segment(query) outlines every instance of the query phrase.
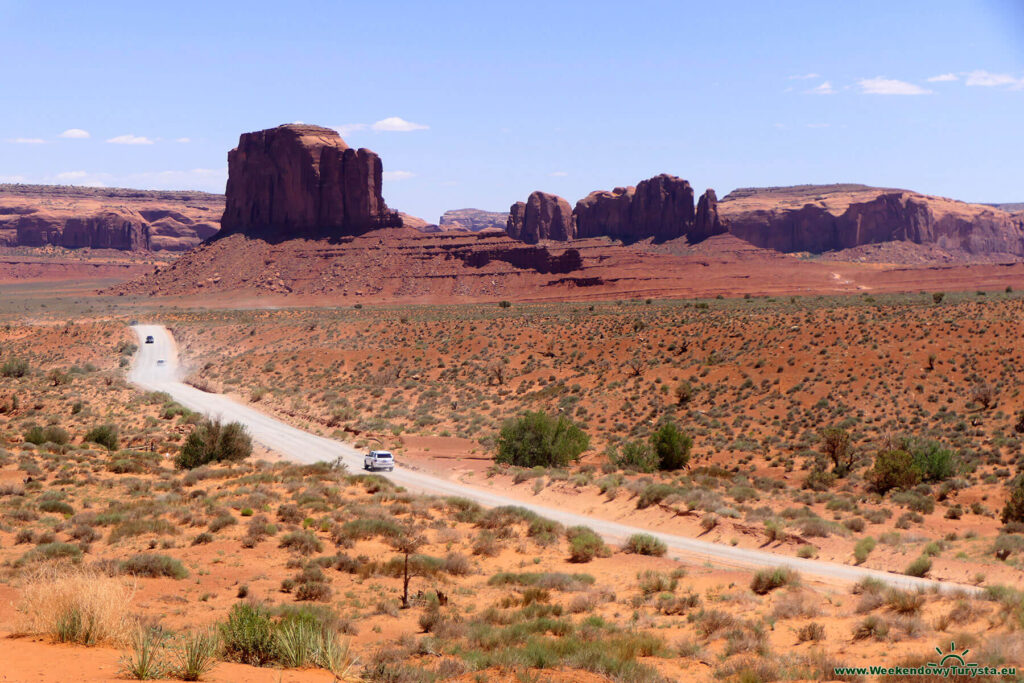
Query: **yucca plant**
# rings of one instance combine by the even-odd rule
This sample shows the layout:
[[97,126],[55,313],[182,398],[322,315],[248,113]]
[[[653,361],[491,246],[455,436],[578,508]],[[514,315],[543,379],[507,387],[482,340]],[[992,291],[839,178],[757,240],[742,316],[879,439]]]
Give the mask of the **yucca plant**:
[[175,673],[182,681],[198,681],[213,668],[216,661],[216,653],[219,646],[219,639],[216,633],[209,631],[187,634],[177,648],[175,654],[176,662]]
[[121,672],[125,677],[136,680],[150,680],[162,678],[168,669],[163,657],[163,634],[155,629],[143,629],[138,630],[133,640],[132,649],[121,658]]

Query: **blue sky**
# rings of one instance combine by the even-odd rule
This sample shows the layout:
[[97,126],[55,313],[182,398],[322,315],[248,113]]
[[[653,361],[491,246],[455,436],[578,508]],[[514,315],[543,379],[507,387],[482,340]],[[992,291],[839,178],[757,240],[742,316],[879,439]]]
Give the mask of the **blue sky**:
[[242,133],[295,120],[341,128],[348,143],[379,152],[387,174],[383,191],[390,206],[436,221],[444,209],[468,207],[500,210],[538,188],[575,200],[592,190],[630,184],[663,171],[689,179],[698,192],[713,186],[721,196],[738,186],[852,182],[907,188],[973,201],[1024,201],[1024,1],[898,2],[418,2],[31,2],[0,0],[0,182],[45,182],[224,191],[227,152]]

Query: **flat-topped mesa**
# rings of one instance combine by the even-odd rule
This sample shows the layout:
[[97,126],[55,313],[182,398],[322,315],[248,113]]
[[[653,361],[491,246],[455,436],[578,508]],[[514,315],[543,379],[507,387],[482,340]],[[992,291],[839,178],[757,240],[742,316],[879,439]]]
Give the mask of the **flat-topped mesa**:
[[991,206],[974,204],[902,190],[849,184],[761,188],[741,188],[730,193],[719,205],[719,209],[729,220],[729,232],[757,246],[785,252],[827,252],[886,242],[905,242],[933,246],[952,252],[974,255],[1024,256],[1024,219]]
[[222,234],[241,233],[282,238],[295,237],[333,237],[362,234],[373,229],[402,226],[398,212],[389,210],[381,194],[382,166],[379,156],[367,149],[351,149],[335,130],[307,124],[287,124],[274,128],[242,134],[237,147],[229,152],[225,211],[221,222]]
[[535,244],[541,240],[572,241],[576,236],[575,224],[570,204],[563,198],[552,194],[536,191],[531,194],[526,202],[517,202],[511,206],[506,226],[507,233],[515,239],[528,243]]

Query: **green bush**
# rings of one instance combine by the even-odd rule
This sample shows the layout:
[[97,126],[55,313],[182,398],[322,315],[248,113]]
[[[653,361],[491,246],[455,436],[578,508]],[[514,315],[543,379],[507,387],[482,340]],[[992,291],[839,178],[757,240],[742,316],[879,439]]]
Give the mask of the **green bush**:
[[791,569],[783,567],[771,569],[765,569],[757,571],[754,576],[751,583],[751,590],[758,595],[763,595],[783,586],[790,585],[799,585],[799,575]]
[[253,666],[262,666],[274,662],[277,652],[277,644],[275,640],[274,625],[267,610],[257,605],[240,603],[234,605],[229,613],[227,621],[220,625],[220,633],[225,659]]
[[628,538],[623,548],[624,552],[643,555],[663,557],[667,552],[667,547],[665,543],[650,534],[639,533],[633,535]]
[[895,488],[906,490],[916,485],[920,479],[920,474],[914,462],[913,456],[905,450],[882,450],[876,456],[871,478],[872,484],[877,491],[883,494]]
[[956,459],[953,452],[935,441],[907,441],[904,449],[910,452],[915,466],[922,480],[928,482],[940,482],[952,477],[956,472],[957,466]]
[[17,358],[9,358],[0,368],[0,375],[9,378],[17,378],[24,377],[29,371],[29,365],[27,361]]
[[583,563],[591,561],[596,557],[607,557],[611,553],[599,535],[587,526],[575,526],[567,529],[566,534],[570,547],[570,562]]
[[658,458],[649,444],[639,441],[631,441],[622,444],[618,449],[612,449],[609,454],[609,459],[616,468],[646,473],[654,472],[659,466]]
[[84,437],[84,441],[98,444],[105,447],[111,451],[116,451],[119,447],[119,437],[117,427],[111,424],[106,424],[93,427]]
[[553,418],[540,411],[534,412],[528,411],[518,418],[509,421],[502,427],[497,442],[497,462],[523,467],[565,467],[578,458],[589,446],[589,436],[564,416]]
[[184,579],[190,574],[178,559],[159,554],[141,553],[121,562],[120,571],[125,574],[152,578],[167,577],[177,579]]
[[858,565],[863,564],[866,560],[871,551],[876,547],[876,540],[872,537],[868,536],[861,539],[855,544],[854,551],[855,560]]
[[929,556],[922,554],[908,566],[904,573],[907,575],[915,577],[924,577],[930,570],[932,566],[932,561]]
[[665,421],[650,437],[651,446],[657,458],[659,469],[669,471],[687,468],[689,464],[693,442],[692,438],[680,431],[677,425],[671,421]]
[[219,420],[203,419],[189,435],[175,460],[175,464],[178,469],[192,469],[213,462],[244,460],[252,454],[252,441],[245,428],[240,423],[234,422],[225,425]]

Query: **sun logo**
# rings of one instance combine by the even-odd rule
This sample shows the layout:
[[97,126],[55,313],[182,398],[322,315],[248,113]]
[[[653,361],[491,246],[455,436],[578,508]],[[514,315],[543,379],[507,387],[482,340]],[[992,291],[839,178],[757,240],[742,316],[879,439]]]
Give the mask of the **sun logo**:
[[963,667],[974,667],[979,666],[975,663],[967,663],[964,658],[971,650],[965,648],[962,652],[956,653],[955,642],[951,642],[950,647],[948,652],[944,653],[940,648],[936,647],[935,650],[941,657],[939,663],[929,662],[927,666],[938,667],[943,667],[952,665]]

